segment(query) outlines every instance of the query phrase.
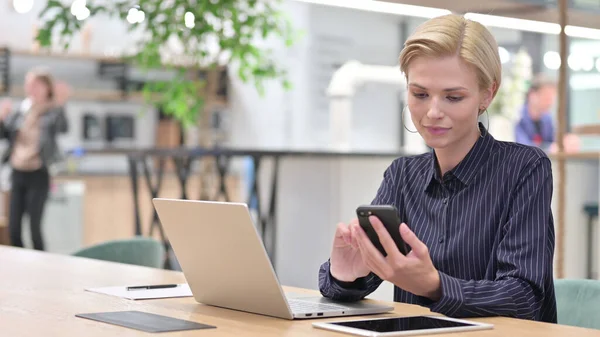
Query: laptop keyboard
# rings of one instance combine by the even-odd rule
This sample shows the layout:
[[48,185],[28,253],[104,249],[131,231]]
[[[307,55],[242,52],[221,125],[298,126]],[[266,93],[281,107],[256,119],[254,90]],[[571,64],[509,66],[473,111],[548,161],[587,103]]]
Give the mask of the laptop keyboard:
[[301,300],[297,299],[288,299],[289,304],[292,312],[297,313],[305,313],[326,312],[344,310],[348,309],[346,307],[333,304],[327,304]]

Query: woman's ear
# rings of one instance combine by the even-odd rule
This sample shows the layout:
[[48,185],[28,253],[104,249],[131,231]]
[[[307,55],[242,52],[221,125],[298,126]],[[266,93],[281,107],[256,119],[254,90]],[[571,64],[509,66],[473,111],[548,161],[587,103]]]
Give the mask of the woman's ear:
[[497,84],[495,80],[490,87],[486,89],[482,92],[483,96],[482,97],[482,104],[486,107],[488,107],[491,103],[497,92]]

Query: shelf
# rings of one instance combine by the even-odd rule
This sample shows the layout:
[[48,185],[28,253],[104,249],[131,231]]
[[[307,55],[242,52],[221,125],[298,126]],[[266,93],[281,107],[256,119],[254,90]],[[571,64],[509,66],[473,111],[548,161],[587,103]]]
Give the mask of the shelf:
[[122,63],[123,59],[116,57],[96,56],[96,55],[81,53],[75,53],[71,52],[63,53],[52,52],[42,51],[37,52],[35,51],[19,50],[11,49],[9,48],[12,55],[19,56],[38,57],[53,58],[57,59],[74,60],[84,60],[100,62],[113,63]]
[[[127,97],[123,97],[121,91],[101,90],[78,89],[72,91],[69,99],[72,100],[93,101],[114,102],[125,102],[138,103],[142,104],[147,102],[146,101],[141,93],[130,93]],[[225,106],[229,103],[222,99],[219,98],[215,99],[207,99],[206,106]],[[23,97],[25,96],[23,88],[12,88],[7,96],[12,97]],[[159,99],[161,95],[154,95],[153,99]],[[2,87],[0,85],[0,92],[2,91]]]
[[[116,82],[118,89],[112,90],[74,89],[71,94],[71,99],[75,100],[129,102],[146,103],[143,94],[135,89],[131,90],[131,85],[142,83],[146,79],[130,78],[128,64],[125,60],[115,57],[107,57],[89,54],[68,52],[63,53],[39,51],[15,50],[8,48],[0,48],[6,55],[6,66],[0,68],[0,78],[3,79],[0,84],[0,90],[5,96],[20,97],[25,96],[21,85],[9,82],[10,64],[10,58],[17,57],[42,57],[69,60],[81,60],[90,61],[99,65],[99,72],[97,76]],[[197,68],[197,76],[204,78],[207,82],[204,92],[207,107],[227,105],[228,78],[227,67],[221,66],[213,70]],[[124,71],[120,68],[112,69],[111,64],[118,66],[124,65]],[[161,94],[157,94],[152,98],[159,99]],[[103,74],[103,68],[107,73]],[[8,90],[4,92],[3,88]],[[129,85],[130,89],[126,89]]]
[[[132,93],[127,96],[128,97],[124,97],[120,91],[102,90],[76,89],[72,91],[70,95],[70,99],[75,100],[100,101],[129,102],[135,102],[144,103],[145,101],[143,96],[139,93]],[[25,95],[23,88],[12,88],[7,96],[14,97],[24,97]],[[0,86],[0,92],[2,89]]]
[[[13,56],[38,57],[69,60],[79,60],[99,62],[110,63],[122,63],[127,61],[122,57],[113,57],[101,55],[95,55],[88,53],[64,52],[41,51],[19,50],[8,48]],[[166,63],[165,66],[183,67],[191,70],[196,69],[201,70],[206,68],[194,65],[174,64]],[[225,66],[218,66],[217,69],[222,70],[226,68]]]

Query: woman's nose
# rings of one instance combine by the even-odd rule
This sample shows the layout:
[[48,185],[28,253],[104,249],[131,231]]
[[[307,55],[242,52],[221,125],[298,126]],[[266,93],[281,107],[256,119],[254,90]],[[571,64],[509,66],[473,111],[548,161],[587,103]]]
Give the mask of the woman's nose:
[[433,99],[432,101],[431,99],[431,104],[428,111],[427,116],[428,117],[432,119],[438,119],[443,117],[443,114],[439,106],[437,99]]

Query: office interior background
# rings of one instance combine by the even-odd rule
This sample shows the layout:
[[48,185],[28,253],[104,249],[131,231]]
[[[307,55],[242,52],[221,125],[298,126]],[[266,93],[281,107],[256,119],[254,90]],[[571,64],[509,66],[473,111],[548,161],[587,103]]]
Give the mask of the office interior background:
[[[560,63],[556,2],[493,0],[477,6],[468,1],[302,1],[285,0],[280,5],[295,29],[303,32],[290,48],[278,39],[257,40],[256,44],[273,50],[276,61],[286,69],[292,86],[288,91],[276,80],[266,82],[262,96],[252,83],[241,81],[232,63],[206,73],[209,90],[197,125],[183,127],[177,119],[162,112],[161,107],[148,104],[136,90],[146,81],[168,75],[158,72],[147,74],[118,57],[130,51],[139,35],[127,28],[146,19],[140,7],[124,20],[86,14],[84,1],[77,0],[72,14],[81,20],[82,31],[74,35],[67,52],[54,45],[49,52],[35,42],[40,13],[47,1],[0,1],[0,44],[4,47],[0,58],[3,96],[20,103],[25,75],[32,67],[46,66],[57,79],[68,84],[72,90],[66,108],[70,129],[58,139],[66,159],[53,171],[51,192],[43,218],[43,233],[48,253],[71,254],[93,246],[137,236],[149,236],[169,245],[151,206],[152,196],[245,202],[252,208],[256,225],[279,278],[284,285],[316,289],[318,266],[328,258],[336,223],[351,220],[357,206],[372,201],[385,169],[398,156],[428,151],[418,135],[410,133],[411,121],[403,112],[406,91],[397,62],[404,40],[422,21],[450,10],[467,14],[487,25],[499,43],[504,83],[496,105],[481,119],[497,139],[512,141],[529,80],[539,72],[557,80]],[[569,8],[567,112],[567,131],[577,135],[581,142],[577,149],[567,154],[565,220],[562,250],[554,253],[562,258],[562,278],[600,278],[600,231],[597,223],[600,188],[600,2],[572,1]],[[7,227],[10,170],[4,165],[1,176],[2,195],[0,243],[10,245]],[[340,102],[328,94],[328,90],[343,90],[333,77],[339,76],[354,94],[344,97],[347,110],[338,110]],[[370,297],[392,300],[392,286],[386,283]],[[176,258],[169,250],[161,268],[179,269]],[[22,237],[31,249],[27,225]]]

